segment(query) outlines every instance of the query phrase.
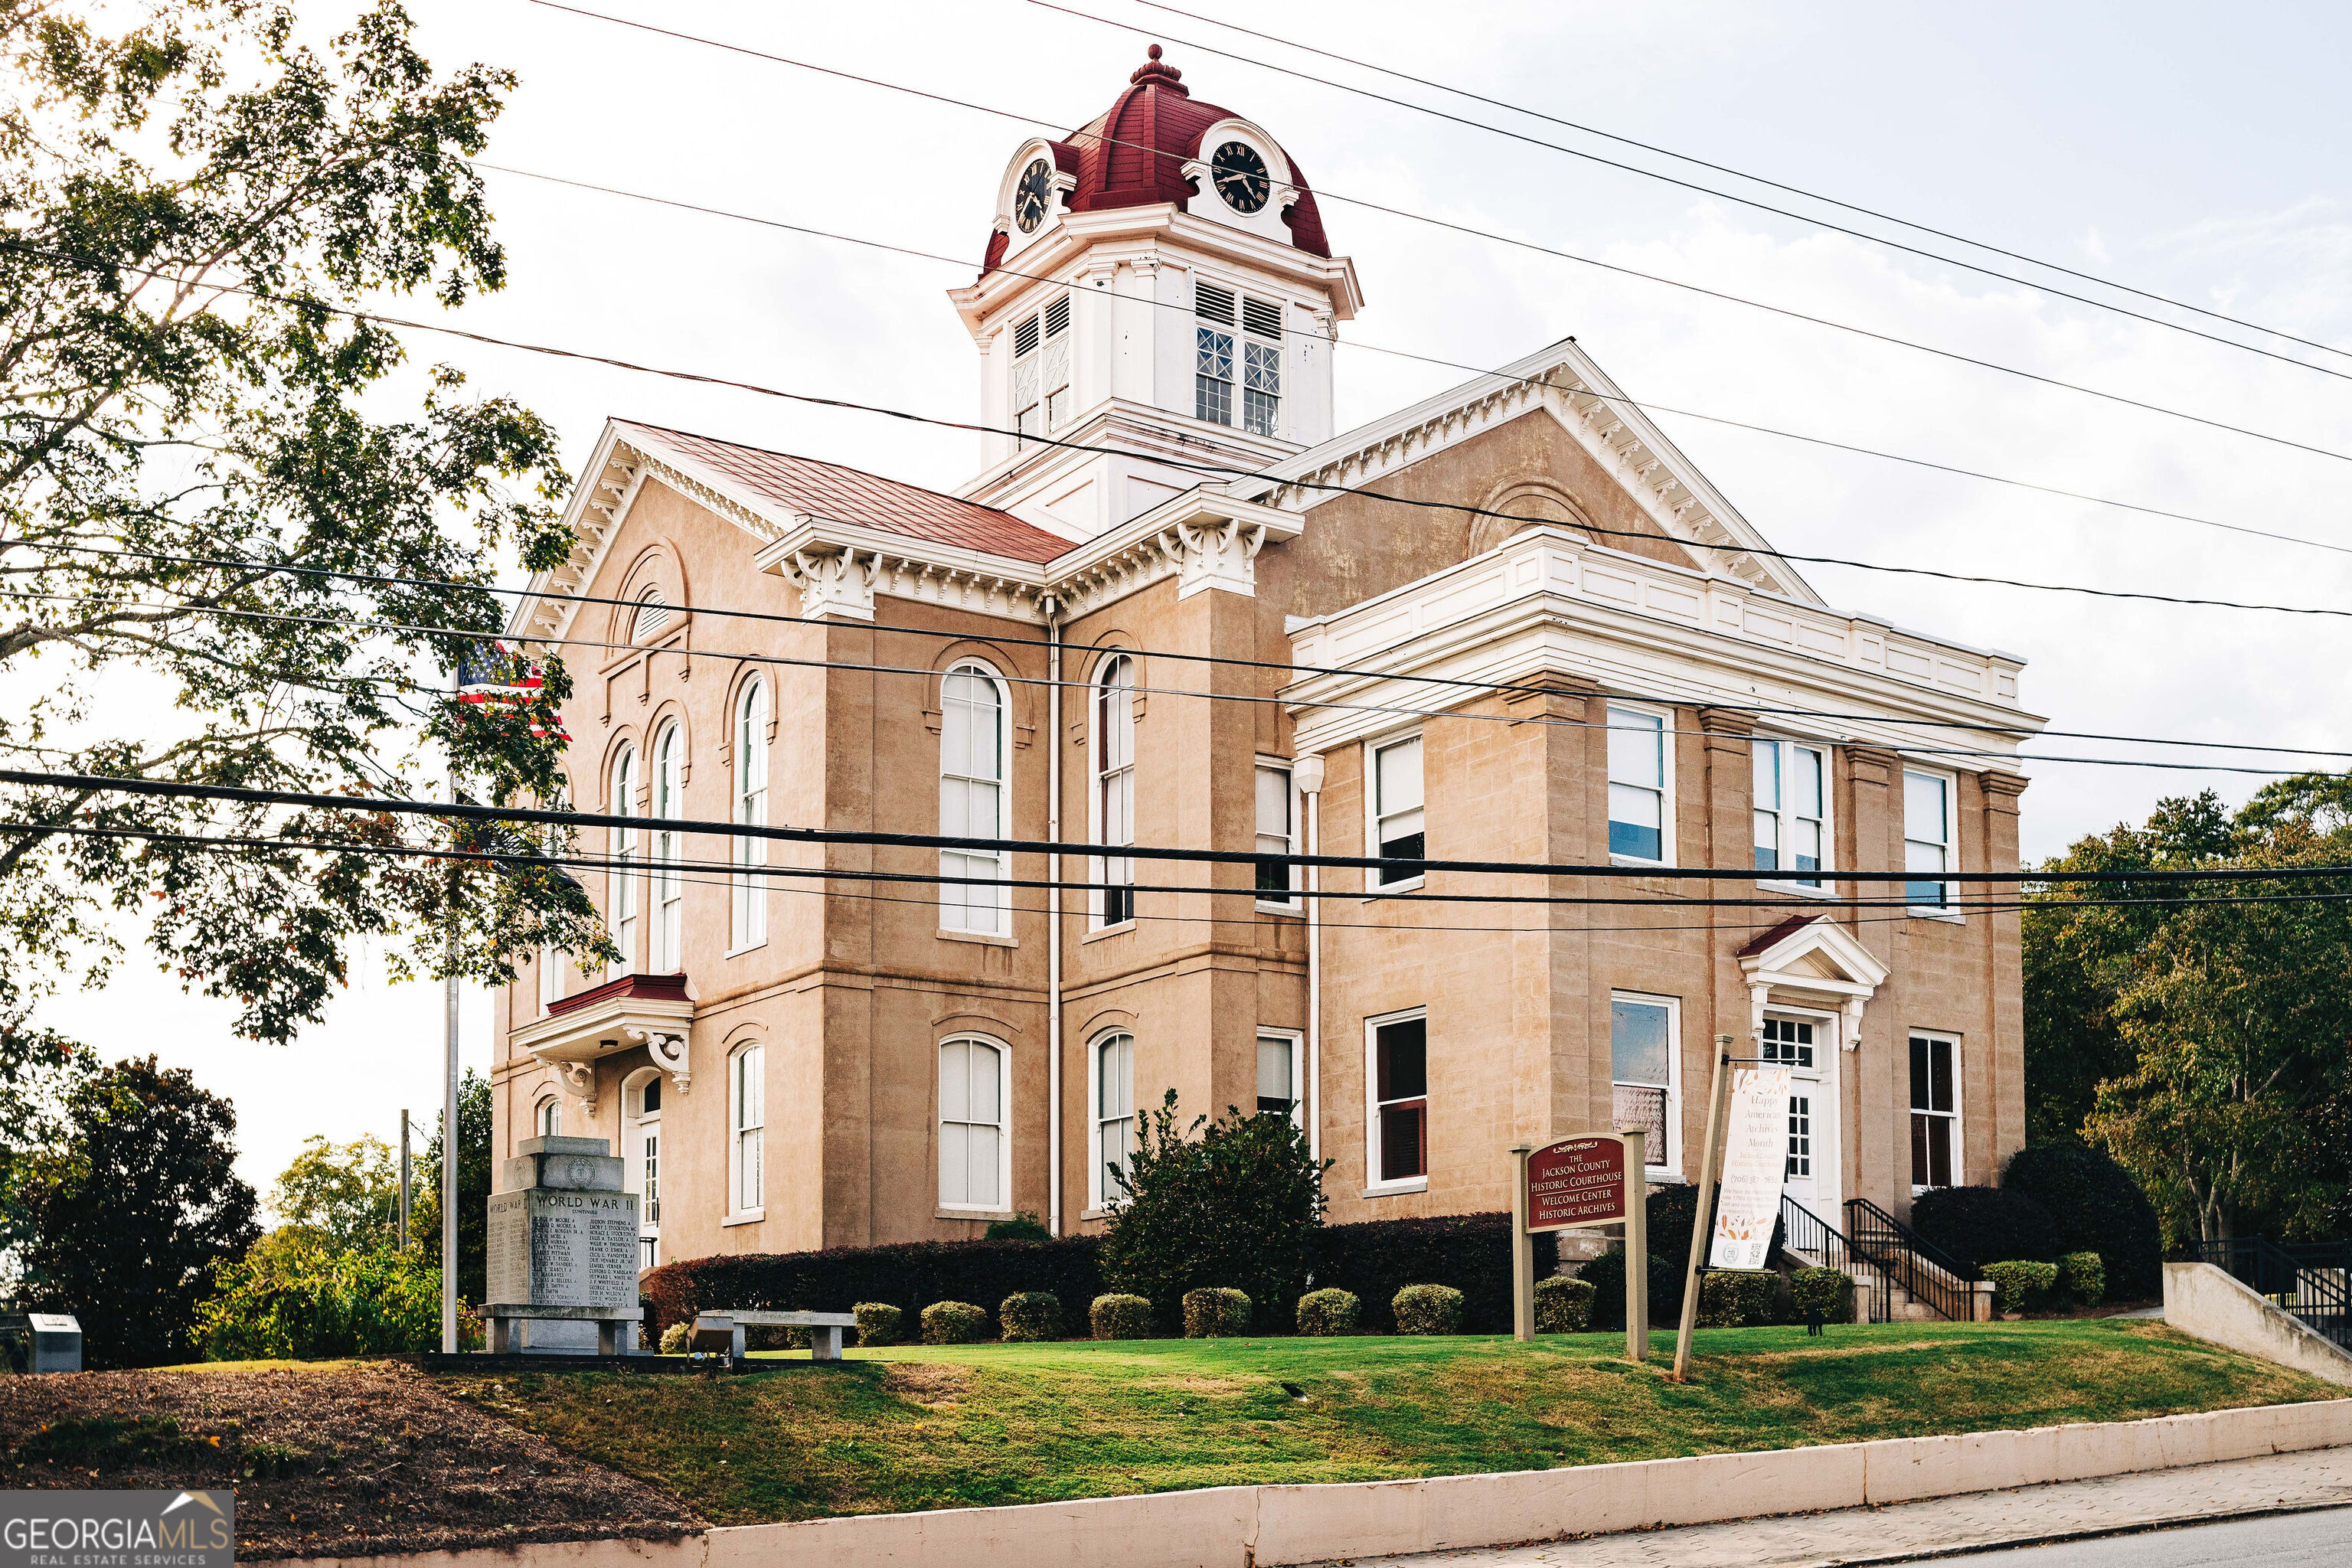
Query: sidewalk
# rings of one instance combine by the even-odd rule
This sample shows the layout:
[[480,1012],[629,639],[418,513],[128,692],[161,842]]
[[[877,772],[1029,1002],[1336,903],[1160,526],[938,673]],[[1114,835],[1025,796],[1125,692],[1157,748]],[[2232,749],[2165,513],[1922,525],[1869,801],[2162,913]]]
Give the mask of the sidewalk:
[[1803,1568],[1906,1561],[1987,1546],[2016,1544],[2265,1511],[2352,1505],[2352,1447],[1834,1512],[1634,1532],[1522,1546],[1356,1561],[1361,1565],[1461,1564],[1486,1568]]

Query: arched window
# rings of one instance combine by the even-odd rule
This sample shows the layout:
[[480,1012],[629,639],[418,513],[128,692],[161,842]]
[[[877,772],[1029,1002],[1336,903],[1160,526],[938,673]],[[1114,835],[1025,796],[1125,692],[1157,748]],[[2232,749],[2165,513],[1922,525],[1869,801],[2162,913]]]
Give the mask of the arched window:
[[940,1206],[1000,1211],[1004,1208],[1008,1142],[1005,1121],[1007,1054],[1002,1046],[985,1039],[968,1037],[945,1041],[940,1047],[939,1106],[940,1199]]
[[[648,970],[658,974],[682,970],[682,878],[678,866],[683,837],[674,828],[657,826],[652,830],[652,923]],[[650,815],[663,822],[675,821],[682,816],[684,743],[681,728],[675,721],[663,727],[655,743]]]
[[[634,971],[640,961],[641,846],[639,829],[632,823],[610,829],[613,867],[609,869],[606,911],[611,932],[621,955],[618,971],[624,975]],[[638,814],[639,777],[638,755],[633,745],[624,744],[614,761],[608,814],[633,818]]]
[[740,1214],[760,1209],[763,1204],[764,1047],[754,1043],[738,1049],[730,1059],[730,1213]]
[[665,596],[657,586],[648,586],[638,595],[630,633],[632,641],[643,641],[666,628],[670,623],[672,611]]
[[[737,702],[734,745],[735,758],[734,820],[738,825],[763,826],[767,824],[769,703],[763,681],[755,678],[746,682]],[[736,952],[761,946],[766,938],[767,880],[751,868],[765,865],[765,838],[747,836],[736,837],[732,853],[737,869],[732,880],[730,947]]]
[[561,1135],[562,1129],[561,1097],[551,1095],[540,1100],[535,1109],[533,1122],[536,1136],[544,1138]]
[[625,1095],[625,1182],[640,1198],[640,1268],[655,1267],[660,1262],[658,1242],[660,1217],[660,1120],[663,1087],[662,1078],[656,1072],[630,1089]]
[[1127,1176],[1135,1145],[1134,1042],[1132,1036],[1120,1031],[1102,1037],[1093,1047],[1089,1075],[1093,1081],[1090,1142],[1093,1155],[1089,1205],[1098,1209],[1124,1199]]
[[[942,682],[940,806],[940,835],[952,837],[1001,838],[1007,835],[1006,742],[1007,700],[1000,681],[982,665],[968,662],[950,668]],[[1004,884],[1008,857],[1001,850],[956,849],[940,852],[941,877],[976,879],[969,882],[941,882],[940,892],[941,924],[946,930],[1003,935],[1008,923]]]
[[[1115,655],[1104,662],[1095,686],[1093,737],[1094,797],[1091,805],[1096,843],[1108,847],[1127,847],[1134,843],[1134,663],[1128,656]],[[1107,855],[1097,859],[1097,924],[1108,926],[1133,920],[1135,912],[1132,859]]]

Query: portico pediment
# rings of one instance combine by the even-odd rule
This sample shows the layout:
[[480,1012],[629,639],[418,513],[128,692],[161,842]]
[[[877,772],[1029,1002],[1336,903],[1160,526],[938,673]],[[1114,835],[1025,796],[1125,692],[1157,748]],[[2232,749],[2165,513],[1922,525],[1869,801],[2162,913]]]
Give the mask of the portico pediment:
[[1750,992],[1753,1032],[1761,1032],[1766,1009],[1773,999],[1826,1005],[1842,1014],[1845,1021],[1842,1043],[1850,1051],[1859,1045],[1864,1007],[1888,976],[1888,968],[1843,926],[1819,914],[1803,914],[1788,919],[1743,945],[1737,954]]

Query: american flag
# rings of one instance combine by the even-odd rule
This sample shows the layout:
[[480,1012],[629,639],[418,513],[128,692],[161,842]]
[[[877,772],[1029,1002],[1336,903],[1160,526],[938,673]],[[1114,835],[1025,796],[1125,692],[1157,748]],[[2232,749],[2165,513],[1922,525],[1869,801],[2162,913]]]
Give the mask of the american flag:
[[543,673],[535,662],[504,639],[494,639],[471,644],[460,658],[457,695],[461,702],[486,707],[508,707],[525,710],[530,720],[532,738],[571,740],[558,713],[549,707]]

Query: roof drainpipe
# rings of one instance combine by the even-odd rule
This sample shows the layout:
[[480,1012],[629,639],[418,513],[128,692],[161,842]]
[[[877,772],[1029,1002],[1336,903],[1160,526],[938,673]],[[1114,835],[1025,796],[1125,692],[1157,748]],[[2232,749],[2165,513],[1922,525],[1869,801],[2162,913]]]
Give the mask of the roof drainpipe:
[[[1311,1156],[1320,1171],[1320,971],[1319,955],[1320,935],[1319,867],[1310,862],[1306,868],[1307,937],[1307,1001],[1306,1028],[1307,1064],[1307,1124]],[[1325,781],[1325,759],[1318,753],[1296,759],[1292,778],[1305,800],[1305,853],[1311,857],[1319,854],[1319,795]]]
[[[1061,855],[1056,849],[1048,853],[1048,982],[1047,988],[1049,1233],[1057,1237],[1065,1235],[1063,1199],[1064,1184],[1063,1024],[1062,970],[1063,922]],[[1048,648],[1048,840],[1058,845],[1062,837],[1062,680],[1061,605],[1050,595],[1044,599]]]

